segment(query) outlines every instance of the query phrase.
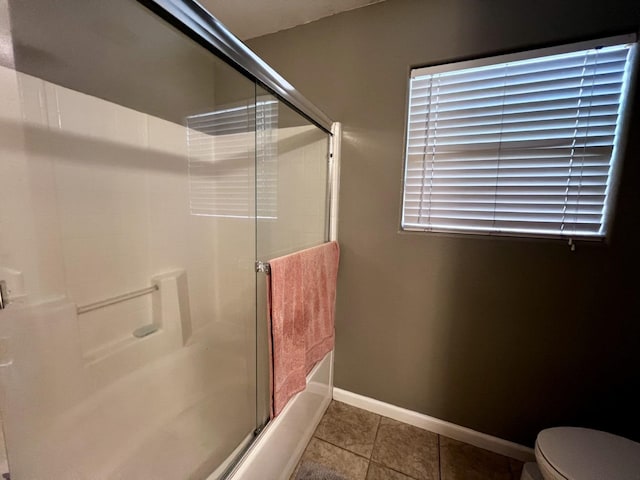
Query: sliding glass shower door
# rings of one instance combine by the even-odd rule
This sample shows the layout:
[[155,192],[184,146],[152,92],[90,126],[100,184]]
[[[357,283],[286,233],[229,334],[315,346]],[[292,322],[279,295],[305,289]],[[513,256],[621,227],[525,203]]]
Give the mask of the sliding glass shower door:
[[[256,91],[255,84],[133,0],[62,0],[54,2],[12,0],[0,15],[9,22],[11,34],[0,53],[0,279],[6,307],[0,311],[0,405],[9,466],[0,463],[1,475],[8,467],[12,479],[196,479],[221,476],[235,456],[252,439],[258,424],[263,422],[264,395],[257,401],[258,376],[264,384],[264,368],[256,369],[256,218],[274,221],[271,173],[274,160],[271,142],[256,145],[256,133],[272,132],[276,100]],[[298,141],[294,133],[278,144],[279,156]],[[283,218],[285,208],[278,203],[277,218]],[[277,187],[280,195],[287,187],[281,182]]]
[[[258,119],[256,132],[257,146],[256,164],[257,258],[262,262],[324,243],[329,239],[329,155],[330,135],[263,89],[258,88],[257,101],[265,121]],[[257,288],[258,382],[258,422],[264,422],[268,417],[270,404],[268,334],[266,276],[258,272],[256,284]]]

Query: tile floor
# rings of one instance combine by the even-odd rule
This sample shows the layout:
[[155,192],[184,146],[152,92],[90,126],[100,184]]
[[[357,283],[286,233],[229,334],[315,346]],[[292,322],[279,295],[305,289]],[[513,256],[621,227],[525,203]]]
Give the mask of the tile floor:
[[[298,472],[307,470],[309,465],[318,464],[328,468],[346,480],[519,480],[523,462],[500,455],[406,424],[359,409],[333,400],[309,443],[291,480],[295,480]],[[304,461],[307,465],[299,470]]]

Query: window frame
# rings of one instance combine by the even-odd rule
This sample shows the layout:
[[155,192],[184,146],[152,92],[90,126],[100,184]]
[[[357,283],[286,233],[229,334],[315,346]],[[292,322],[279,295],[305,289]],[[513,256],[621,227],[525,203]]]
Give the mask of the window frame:
[[[640,47],[637,33],[633,32],[615,36],[561,44],[548,47],[526,49],[508,53],[494,54],[479,57],[448,61],[444,63],[409,67],[406,86],[402,181],[399,223],[399,233],[408,234],[452,235],[465,237],[539,239],[567,241],[571,244],[575,240],[598,243],[609,243],[618,202],[618,191],[629,135],[629,126],[632,106],[637,89],[640,54]],[[407,177],[411,98],[412,94],[411,81],[415,76],[461,70],[568,53],[621,44],[634,44],[628,63],[628,76],[621,88],[620,114],[616,128],[617,136],[612,148],[607,194],[603,205],[602,224],[603,235],[580,235],[518,231],[520,232],[475,230],[468,227],[452,229],[433,227],[404,227],[406,197],[405,192]]]

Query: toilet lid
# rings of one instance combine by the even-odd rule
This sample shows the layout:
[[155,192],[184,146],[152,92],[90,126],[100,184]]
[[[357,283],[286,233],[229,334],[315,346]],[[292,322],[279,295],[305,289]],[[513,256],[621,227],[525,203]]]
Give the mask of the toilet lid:
[[540,454],[546,463],[565,478],[572,480],[640,480],[640,444],[618,436],[604,432],[582,428],[570,427],[558,427],[544,430],[539,433],[536,442],[536,453]]

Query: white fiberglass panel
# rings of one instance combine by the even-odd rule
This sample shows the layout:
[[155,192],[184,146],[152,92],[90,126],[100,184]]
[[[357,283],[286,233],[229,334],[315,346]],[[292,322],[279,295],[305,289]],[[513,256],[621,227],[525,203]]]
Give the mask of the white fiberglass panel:
[[[255,220],[195,216],[189,210],[188,126],[85,94],[6,67],[0,67],[0,279],[7,281],[9,306],[0,312],[0,405],[12,478],[82,479],[145,478],[161,479],[206,478],[255,428]],[[254,104],[255,86],[222,64],[211,70],[211,82],[233,76],[235,100]],[[253,156],[255,135],[250,124],[240,135]],[[227,100],[215,94],[201,111],[213,111]],[[150,287],[153,291],[121,301],[123,295]],[[151,326],[147,337],[133,334]]]

